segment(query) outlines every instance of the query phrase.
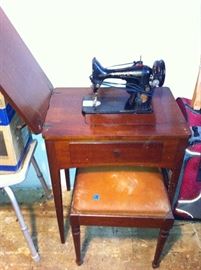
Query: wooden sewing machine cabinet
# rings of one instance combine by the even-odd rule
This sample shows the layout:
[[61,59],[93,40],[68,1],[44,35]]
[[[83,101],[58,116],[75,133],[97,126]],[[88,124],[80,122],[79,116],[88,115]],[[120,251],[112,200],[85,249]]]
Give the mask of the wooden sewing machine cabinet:
[[10,103],[21,116],[34,134],[42,133],[46,146],[55,204],[60,234],[61,242],[65,242],[64,230],[63,207],[60,171],[62,169],[68,170],[69,168],[102,165],[135,165],[165,168],[171,169],[172,173],[168,185],[168,192],[171,203],[172,202],[181,168],[183,157],[190,131],[180,110],[169,88],[163,87],[155,89],[152,102],[153,106],[154,122],[150,124],[141,117],[137,116],[139,123],[135,122],[135,115],[133,115],[133,124],[129,119],[129,124],[119,121],[103,123],[102,116],[96,116],[91,123],[81,112],[83,97],[91,93],[91,89],[82,87],[54,88],[2,10],[0,9],[1,28],[0,33],[1,37],[0,52],[1,65],[0,74],[0,90]]

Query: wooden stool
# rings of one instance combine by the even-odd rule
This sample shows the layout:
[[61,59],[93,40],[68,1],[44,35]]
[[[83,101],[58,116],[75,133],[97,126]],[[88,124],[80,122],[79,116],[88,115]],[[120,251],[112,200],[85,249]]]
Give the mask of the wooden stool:
[[76,177],[70,214],[70,219],[76,255],[76,261],[79,266],[82,262],[80,248],[80,225],[105,226],[133,227],[152,228],[160,228],[160,231],[154,258],[152,265],[155,268],[159,266],[159,259],[164,245],[174,221],[166,189],[163,183],[163,177],[159,170],[154,168],[134,167],[96,167],[92,168],[86,168],[78,169]]

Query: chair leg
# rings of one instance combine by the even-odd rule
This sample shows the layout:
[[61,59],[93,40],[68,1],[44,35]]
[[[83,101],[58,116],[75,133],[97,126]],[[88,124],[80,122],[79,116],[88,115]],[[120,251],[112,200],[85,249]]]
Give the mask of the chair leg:
[[152,263],[152,267],[155,268],[159,267],[160,263],[160,256],[162,252],[164,246],[168,236],[169,236],[169,232],[172,226],[170,228],[164,229],[160,229],[160,231],[157,243],[154,259]]
[[81,255],[80,238],[80,225],[76,223],[74,218],[71,218],[70,223],[71,221],[71,227],[72,233],[74,244],[75,251],[76,255],[76,261],[77,265],[81,265],[82,264]]
[[40,261],[40,257],[38,253],[35,248],[34,244],[28,230],[28,228],[24,221],[23,217],[21,212],[17,201],[13,192],[11,188],[7,186],[3,188],[7,194],[10,199],[10,200],[15,211],[17,217],[20,224],[21,229],[26,240],[31,253],[32,257],[34,261],[38,262]]
[[48,199],[51,199],[52,197],[52,195],[50,189],[48,187],[46,182],[40,169],[34,156],[32,156],[31,162],[36,172],[37,176],[39,179],[44,190],[45,194]]

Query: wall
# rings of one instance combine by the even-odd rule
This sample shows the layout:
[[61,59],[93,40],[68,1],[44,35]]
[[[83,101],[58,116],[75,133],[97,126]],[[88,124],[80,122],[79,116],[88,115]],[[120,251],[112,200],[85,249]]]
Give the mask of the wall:
[[[16,1],[6,0],[0,0],[0,4],[32,52],[55,87],[60,86],[90,86],[89,76],[91,72],[91,61],[94,56],[105,66],[138,60],[141,55],[145,64],[152,66],[155,60],[160,59],[165,60],[167,73],[165,82],[166,86],[170,87],[175,97],[181,96],[192,97],[200,62],[201,46],[201,0],[151,0],[126,0],[122,1],[108,0],[76,0],[72,1],[68,0],[20,0]],[[42,150],[43,140],[39,138]]]

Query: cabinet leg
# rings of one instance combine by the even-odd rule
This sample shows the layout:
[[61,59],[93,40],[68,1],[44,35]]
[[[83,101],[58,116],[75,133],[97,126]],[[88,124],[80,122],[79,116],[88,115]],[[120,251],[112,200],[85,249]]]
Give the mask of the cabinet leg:
[[60,171],[59,169],[55,171],[51,174],[52,176],[52,184],[54,199],[55,206],[57,219],[59,230],[60,235],[61,243],[65,243],[64,230],[64,223],[63,208],[62,193],[60,177]]
[[65,243],[64,230],[64,220],[63,211],[62,192],[60,174],[60,168],[57,162],[57,155],[55,151],[55,146],[54,142],[50,141],[46,141],[47,156],[48,158],[49,168],[51,177],[52,189],[54,197],[54,201],[55,205],[57,219],[59,230],[60,235],[61,243]]
[[70,191],[70,187],[71,189],[70,184],[70,173],[69,169],[65,169],[65,173],[66,183],[67,191]]

